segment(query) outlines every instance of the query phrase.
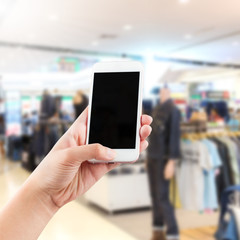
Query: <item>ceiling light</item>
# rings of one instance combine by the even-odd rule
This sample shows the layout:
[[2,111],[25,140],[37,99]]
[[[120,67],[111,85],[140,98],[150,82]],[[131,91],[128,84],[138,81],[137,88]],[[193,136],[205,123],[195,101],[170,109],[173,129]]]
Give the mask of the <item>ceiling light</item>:
[[99,42],[97,41],[92,41],[91,45],[92,43],[92,46],[98,46],[99,44]]
[[239,42],[237,41],[236,41],[231,44],[234,46],[239,46]]
[[189,40],[193,38],[194,37],[190,34],[185,34],[184,37],[186,40]]
[[191,1],[189,0],[179,0],[180,3],[185,4]]
[[49,15],[49,20],[54,21],[58,21],[59,19],[59,17],[55,14],[51,14],[53,15]]
[[132,30],[133,27],[131,26],[133,25],[127,24],[123,26],[123,30],[128,31]]

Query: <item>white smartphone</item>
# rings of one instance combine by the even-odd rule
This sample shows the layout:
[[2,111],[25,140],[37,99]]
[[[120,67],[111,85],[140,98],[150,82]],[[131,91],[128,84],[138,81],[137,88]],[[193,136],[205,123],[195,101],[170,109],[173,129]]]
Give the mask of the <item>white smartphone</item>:
[[[139,133],[141,124],[140,121],[142,111],[143,68],[141,63],[133,61],[125,61],[123,62],[101,62],[94,65],[93,71],[92,84],[89,103],[88,128],[87,131],[87,144],[99,143],[116,151],[116,156],[114,160],[109,162],[110,163],[118,162],[123,163],[135,162],[139,158],[140,144],[140,138]],[[97,164],[102,162],[94,159],[90,161]]]

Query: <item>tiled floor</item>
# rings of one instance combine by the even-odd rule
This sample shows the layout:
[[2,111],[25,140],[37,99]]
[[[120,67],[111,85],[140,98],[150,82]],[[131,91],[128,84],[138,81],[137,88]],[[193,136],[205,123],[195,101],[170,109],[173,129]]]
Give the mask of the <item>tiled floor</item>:
[[[49,223],[45,230],[43,232],[39,239],[42,240],[73,240],[77,239],[92,240],[126,240],[149,239],[151,230],[150,225],[150,211],[135,213],[110,216],[99,212],[98,210],[75,201],[67,205],[59,211]],[[20,167],[20,163],[15,163],[0,159],[0,208],[10,199],[29,175],[29,173]],[[215,231],[215,227],[204,227],[200,228],[192,228],[188,230],[183,230],[181,233],[181,240],[214,240],[213,235]],[[185,221],[189,216],[178,212],[178,217]],[[196,219],[196,215],[191,215],[189,218]],[[141,227],[141,231],[135,231]],[[146,219],[145,223],[141,219]],[[147,227],[146,221],[149,223]]]

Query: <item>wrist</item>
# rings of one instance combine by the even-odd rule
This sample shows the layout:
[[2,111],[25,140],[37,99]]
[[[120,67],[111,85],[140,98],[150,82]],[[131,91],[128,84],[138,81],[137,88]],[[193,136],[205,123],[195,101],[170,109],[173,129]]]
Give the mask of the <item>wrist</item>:
[[37,211],[38,214],[40,214],[39,216],[45,219],[49,219],[53,217],[53,216],[58,210],[59,209],[53,201],[50,195],[41,189],[37,183],[35,183],[34,179],[30,177],[24,185],[23,185],[21,193],[27,198],[27,202],[29,200],[32,204],[33,209]]
[[0,239],[16,239],[20,240],[31,239],[37,239],[42,231],[58,209],[55,204],[51,200],[51,198],[41,191],[38,188],[31,177],[30,177],[11,200],[10,200],[2,210],[0,216]]

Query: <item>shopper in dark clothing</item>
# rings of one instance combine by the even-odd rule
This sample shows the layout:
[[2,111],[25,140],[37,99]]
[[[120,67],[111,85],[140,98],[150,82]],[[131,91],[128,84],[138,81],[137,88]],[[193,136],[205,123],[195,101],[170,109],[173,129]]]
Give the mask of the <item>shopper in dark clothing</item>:
[[35,136],[36,134],[35,140],[36,138],[36,150],[35,148],[36,156],[36,163],[38,164],[49,151],[59,138],[58,133],[58,127],[54,120],[52,119],[58,118],[57,106],[55,98],[51,95],[50,94],[48,90],[44,90],[43,96],[42,97],[40,113],[40,122],[38,130],[37,130]]
[[170,91],[166,88],[161,90],[160,95],[161,100],[159,105],[157,105],[153,111],[153,116],[152,133],[149,139],[148,158],[148,171],[153,209],[153,231],[154,229],[152,240],[161,240],[165,239],[164,224],[167,226],[166,239],[179,239],[179,231],[173,207],[170,202],[169,197],[169,191],[170,179],[174,176],[175,168],[175,160],[180,157],[180,126],[181,114],[170,98]]
[[4,144],[5,138],[5,123],[3,114],[0,114],[0,158],[6,157],[5,156]]
[[54,97],[51,96],[47,90],[45,90],[43,94],[41,103],[40,118],[42,120],[46,120],[54,116],[54,113],[55,115],[57,111],[56,102],[54,98]]
[[79,90],[76,94],[73,99],[73,104],[75,112],[75,119],[77,119],[83,111],[88,105],[88,99],[86,95],[81,91]]

